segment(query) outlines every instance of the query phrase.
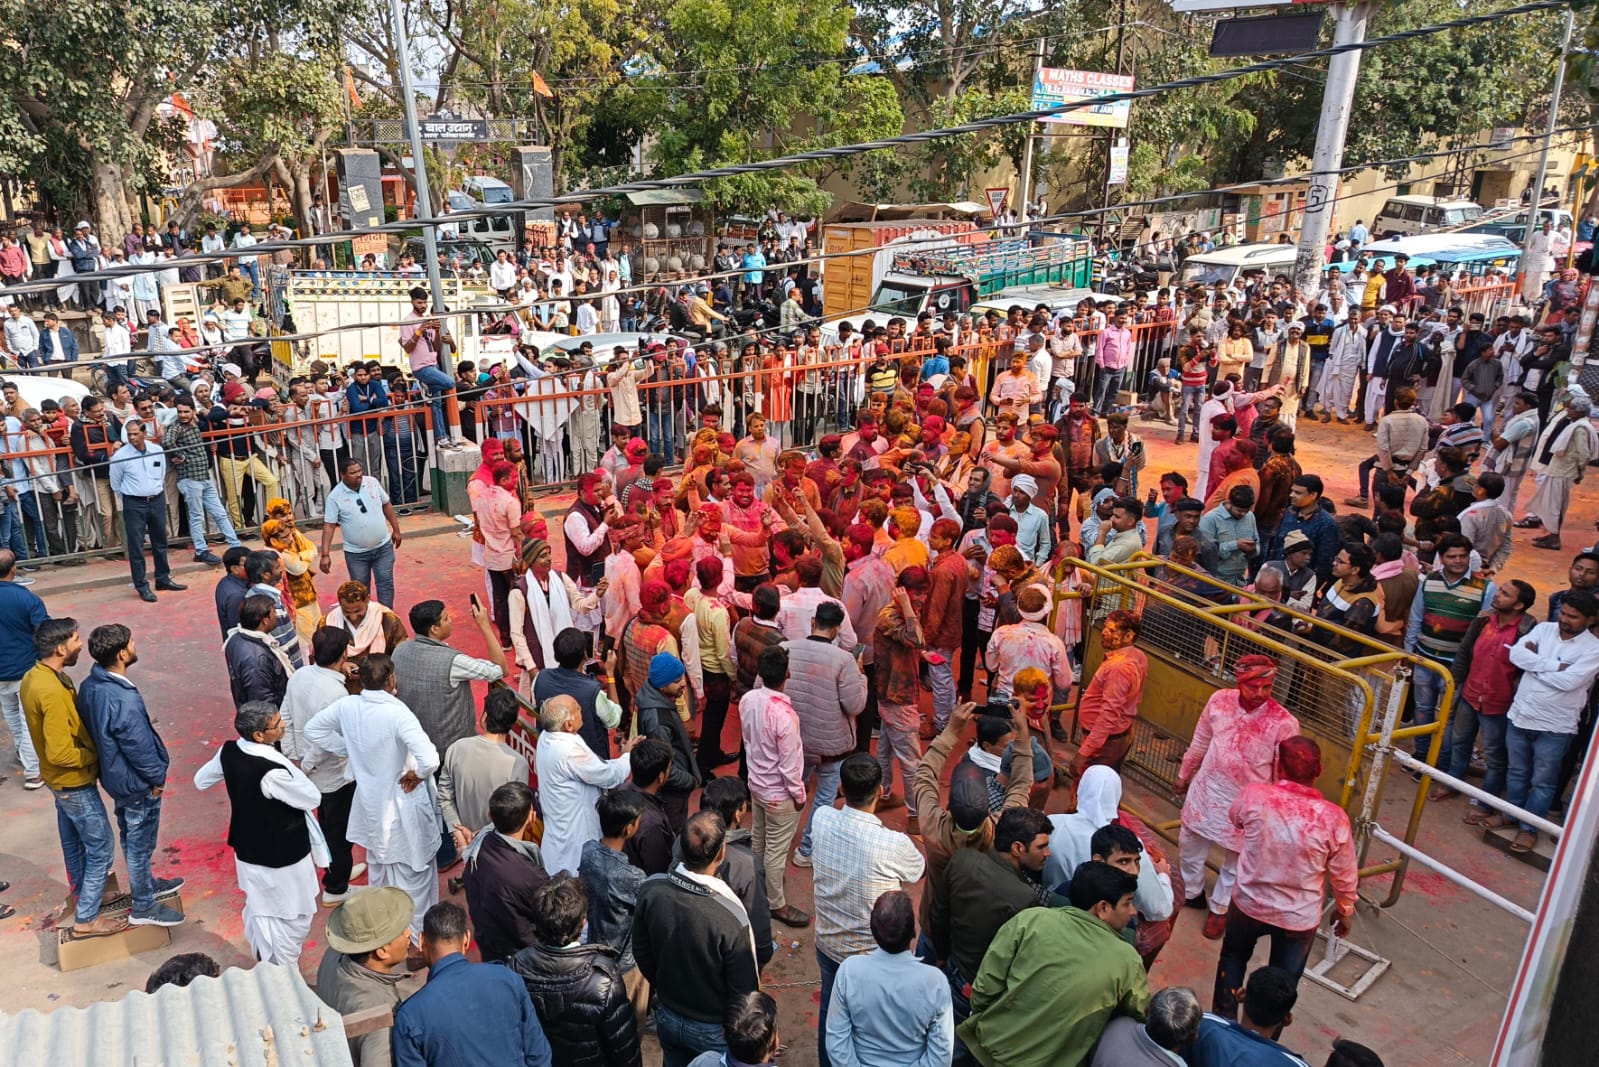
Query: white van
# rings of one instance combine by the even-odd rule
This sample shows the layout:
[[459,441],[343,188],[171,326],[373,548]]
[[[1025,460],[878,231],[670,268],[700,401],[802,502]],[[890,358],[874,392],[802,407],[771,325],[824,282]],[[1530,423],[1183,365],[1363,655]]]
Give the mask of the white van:
[[1389,198],[1371,226],[1372,235],[1380,239],[1421,233],[1470,224],[1483,214],[1484,208],[1470,200],[1417,195],[1404,195]]
[[1263,271],[1269,280],[1279,274],[1292,275],[1297,253],[1296,245],[1260,242],[1229,247],[1191,256],[1183,261],[1178,280],[1174,283],[1185,288],[1197,284],[1208,286],[1220,281],[1228,286],[1238,285],[1246,272]]

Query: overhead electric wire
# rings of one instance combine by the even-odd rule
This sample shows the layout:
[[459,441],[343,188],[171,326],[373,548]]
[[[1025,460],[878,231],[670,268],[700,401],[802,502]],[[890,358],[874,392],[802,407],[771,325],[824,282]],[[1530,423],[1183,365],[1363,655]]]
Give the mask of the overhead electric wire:
[[[50,364],[34,369],[46,374],[71,372],[73,367],[148,357],[180,358],[185,354],[232,349],[240,345],[281,342],[296,343],[334,334],[404,325],[406,320],[361,321],[317,330],[293,332],[160,352],[143,349],[64,364]],[[1248,182],[1185,193],[1173,194],[1110,206],[1075,210],[1029,220],[1025,228],[1035,230],[1046,224],[1137,207],[1153,206],[1253,188],[1261,183]],[[923,244],[948,244],[963,234],[939,234],[899,241],[892,245],[827,253],[761,268],[763,272],[785,272],[789,266],[822,264],[830,260],[876,254],[885,248],[906,249]],[[673,280],[644,283],[606,292],[561,297],[563,303],[694,285],[710,280],[747,274],[751,269],[742,267],[725,271],[708,271]],[[1349,165],[1338,169],[1335,173],[1345,173],[1490,149],[1509,142],[1544,140],[1544,134],[1529,134],[1490,142]],[[1357,192],[1342,193],[1330,199],[1330,205],[1446,176],[1447,172],[1419,175]],[[487,302],[447,310],[444,315],[455,316],[512,313],[530,305],[518,303]],[[875,309],[865,306],[825,316],[829,321],[870,314]],[[734,338],[776,332],[781,326],[747,330],[720,340],[727,342]],[[1292,208],[1275,208],[1262,213],[1262,220],[1292,214]],[[1499,157],[1501,162],[1537,154],[1542,149],[1532,149]],[[1308,171],[1285,176],[1277,181],[1294,181],[1318,172]],[[989,225],[970,232],[997,231],[1013,228]],[[1556,133],[1576,132],[1587,127],[1567,127]],[[556,302],[547,298],[534,302],[534,306]],[[414,277],[419,286],[426,276],[418,275]],[[1061,234],[1087,241],[1087,236]],[[696,344],[710,344],[711,339]]]
[[[366,234],[401,232],[419,227],[482,218],[531,209],[578,204],[634,192],[674,189],[718,178],[772,171],[812,162],[826,162],[905,145],[920,144],[1048,118],[1091,107],[1149,98],[1173,91],[1216,84],[1350,52],[1372,50],[1386,45],[1530,14],[1565,9],[1565,0],[1535,0],[1521,5],[1296,54],[1093,98],[870,141],[817,149],[762,160],[719,166],[662,178],[645,179],[557,196],[528,198],[453,213],[444,217],[414,218],[308,237],[256,243],[247,254],[257,256],[314,245],[324,245]],[[101,280],[173,267],[169,266],[141,265],[71,275],[82,280]],[[202,253],[185,257],[184,263],[210,262],[239,257],[239,249],[220,253]],[[7,287],[11,293],[47,291],[69,283],[46,281]]]

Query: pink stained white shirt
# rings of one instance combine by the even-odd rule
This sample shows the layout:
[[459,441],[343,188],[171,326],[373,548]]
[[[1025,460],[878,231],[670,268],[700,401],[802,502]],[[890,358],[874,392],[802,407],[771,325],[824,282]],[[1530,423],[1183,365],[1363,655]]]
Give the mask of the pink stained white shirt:
[[748,785],[752,796],[768,803],[778,803],[790,797],[802,809],[807,801],[803,767],[803,749],[798,718],[788,695],[762,686],[748,692],[740,700],[738,710],[748,769]]
[[471,496],[479,530],[483,538],[483,565],[490,571],[511,571],[516,557],[516,544],[512,532],[518,529],[522,510],[517,498],[502,486],[494,485]]
[[1300,733],[1298,721],[1280,704],[1271,698],[1251,712],[1241,708],[1236,688],[1216,691],[1202,711],[1180,769],[1180,779],[1190,783],[1182,811],[1183,827],[1231,851],[1237,851],[1242,838],[1228,814],[1231,805],[1245,785],[1270,782],[1279,742]]
[[1242,789],[1228,814],[1240,837],[1237,877],[1232,900],[1248,917],[1291,931],[1315,929],[1319,924],[1329,878],[1339,910],[1347,915],[1353,910],[1358,884],[1358,867],[1348,815],[1313,787],[1282,780],[1272,783],[1254,783]]
[[1063,691],[1070,689],[1073,683],[1071,664],[1064,644],[1058,636],[1041,623],[1022,622],[1000,627],[994,630],[987,647],[985,663],[993,673],[990,701],[1009,697],[1012,692],[1012,682],[1017,672],[1027,667],[1038,667],[1050,676],[1055,689]]

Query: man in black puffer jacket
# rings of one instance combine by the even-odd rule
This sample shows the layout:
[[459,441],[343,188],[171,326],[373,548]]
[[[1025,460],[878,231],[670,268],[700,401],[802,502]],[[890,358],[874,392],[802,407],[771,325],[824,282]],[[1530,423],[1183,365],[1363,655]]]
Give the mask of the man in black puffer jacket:
[[582,881],[563,873],[539,888],[532,897],[537,942],[514,955],[508,965],[524,981],[551,1047],[554,1063],[566,1067],[641,1067],[642,1061],[637,1023],[622,980],[615,951],[604,944],[578,944],[587,913],[587,900]]

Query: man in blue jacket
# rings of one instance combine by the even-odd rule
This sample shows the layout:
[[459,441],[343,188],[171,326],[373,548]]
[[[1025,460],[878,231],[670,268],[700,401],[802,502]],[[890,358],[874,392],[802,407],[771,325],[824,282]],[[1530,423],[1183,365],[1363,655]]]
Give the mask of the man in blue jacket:
[[92,630],[87,647],[95,665],[78,690],[78,709],[93,738],[100,757],[100,784],[113,800],[133,897],[130,925],[178,926],[185,920],[182,913],[156,900],[157,896],[173,893],[183,885],[183,878],[154,878],[151,865],[159,829],[161,804],[169,763],[167,751],[151,722],[141,694],[125,674],[138,658],[131,630],[120,624],[107,624]]
[[497,964],[472,963],[463,955],[472,942],[464,909],[445,901],[430,907],[423,917],[421,948],[429,970],[426,984],[396,1009],[392,1031],[392,1056],[394,1067],[462,1067],[492,1063],[501,1067],[553,1067],[553,1055],[526,987],[511,969]]
[[38,660],[31,635],[48,616],[43,600],[24,586],[33,584],[33,580],[17,575],[17,556],[9,549],[0,549],[0,711],[16,745],[17,757],[24,767],[24,789],[37,790],[43,785],[39,760],[24,719],[20,696],[22,679]]

